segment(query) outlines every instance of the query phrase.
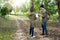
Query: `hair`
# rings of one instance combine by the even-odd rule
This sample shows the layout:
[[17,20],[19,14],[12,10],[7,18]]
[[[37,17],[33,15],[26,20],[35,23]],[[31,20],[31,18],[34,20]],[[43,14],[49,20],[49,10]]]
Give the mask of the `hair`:
[[40,5],[40,7],[45,8],[44,5]]
[[34,7],[32,6],[31,5],[30,12],[34,12]]

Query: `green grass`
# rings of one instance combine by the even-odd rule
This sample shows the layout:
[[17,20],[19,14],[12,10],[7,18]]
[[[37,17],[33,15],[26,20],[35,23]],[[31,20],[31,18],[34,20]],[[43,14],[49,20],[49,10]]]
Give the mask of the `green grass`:
[[16,27],[15,20],[7,20],[3,18],[0,17],[0,40],[13,40],[13,38],[12,38],[14,34],[16,31]]
[[13,33],[11,32],[0,32],[0,40],[13,40],[13,38],[12,38],[14,31]]

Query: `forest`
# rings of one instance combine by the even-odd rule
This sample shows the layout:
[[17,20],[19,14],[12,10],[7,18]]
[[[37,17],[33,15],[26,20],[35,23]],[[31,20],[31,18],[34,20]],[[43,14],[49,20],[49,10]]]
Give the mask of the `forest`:
[[[60,40],[60,0],[0,0],[0,40]],[[42,33],[42,29],[41,25],[42,21],[42,17],[39,16],[35,21],[35,24],[33,24],[37,26],[34,28],[35,33],[34,31],[34,34],[37,36],[35,38],[31,38],[29,35],[30,21],[31,21],[28,16],[30,13],[30,11],[31,5],[34,9],[34,14],[42,14],[42,12],[40,8],[40,4],[41,6],[43,4],[46,10],[50,15],[49,20],[48,19],[46,26],[47,24],[48,33],[49,33],[48,37],[43,37],[45,36],[39,35]]]

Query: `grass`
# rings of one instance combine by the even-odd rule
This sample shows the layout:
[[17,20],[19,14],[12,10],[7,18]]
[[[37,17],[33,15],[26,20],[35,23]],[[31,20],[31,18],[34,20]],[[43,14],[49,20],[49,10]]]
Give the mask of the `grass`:
[[12,38],[16,30],[15,20],[7,20],[3,18],[0,17],[0,40],[13,40],[13,38]]
[[12,39],[13,33],[11,32],[0,32],[0,40],[14,40]]

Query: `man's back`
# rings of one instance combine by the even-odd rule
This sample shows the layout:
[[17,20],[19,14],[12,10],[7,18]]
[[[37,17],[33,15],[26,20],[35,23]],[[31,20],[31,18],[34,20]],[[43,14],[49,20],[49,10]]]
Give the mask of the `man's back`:
[[30,26],[35,27],[36,25],[35,26],[36,15],[34,13],[30,13],[29,16],[30,22]]
[[34,13],[30,13],[29,15],[29,19],[32,21],[36,20],[36,15]]

